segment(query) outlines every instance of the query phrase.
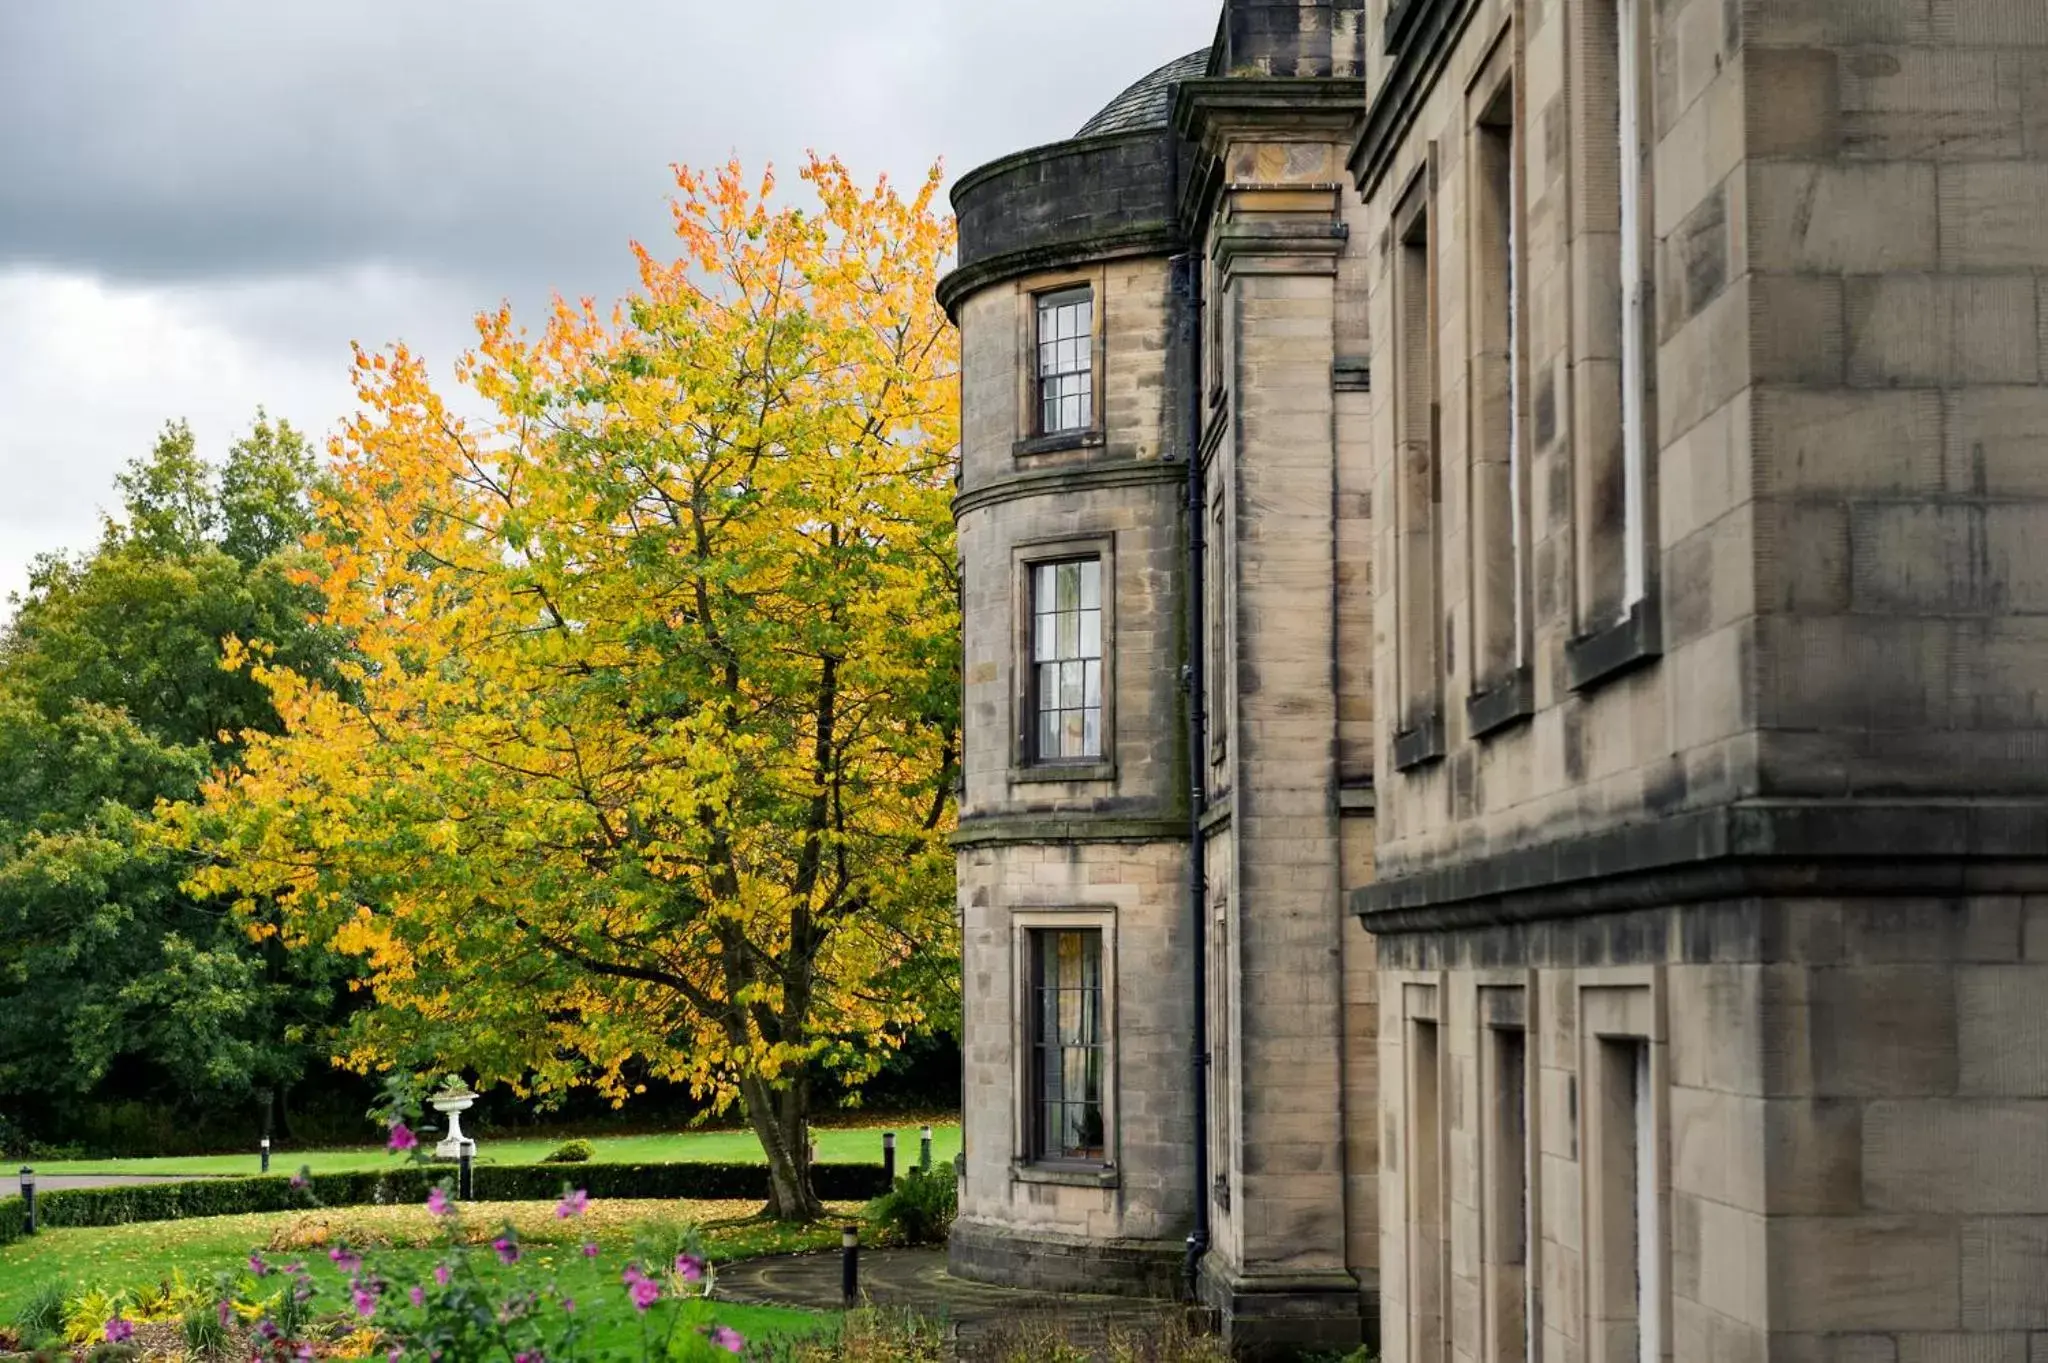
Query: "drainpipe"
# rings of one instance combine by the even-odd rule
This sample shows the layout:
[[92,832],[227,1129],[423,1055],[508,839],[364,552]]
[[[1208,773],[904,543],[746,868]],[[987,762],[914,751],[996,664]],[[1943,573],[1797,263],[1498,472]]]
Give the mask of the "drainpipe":
[[1188,1300],[1196,1301],[1199,1266],[1210,1245],[1211,1228],[1209,1067],[1211,1063],[1207,1008],[1207,889],[1205,841],[1207,742],[1204,645],[1206,496],[1202,464],[1203,369],[1202,364],[1202,255],[1191,251],[1180,258],[1176,288],[1181,297],[1187,370],[1186,485],[1187,546],[1186,657],[1183,680],[1188,709],[1190,819],[1188,875],[1188,905],[1192,959],[1191,1077],[1194,1114],[1193,1129],[1194,1224],[1185,1246],[1184,1287]]

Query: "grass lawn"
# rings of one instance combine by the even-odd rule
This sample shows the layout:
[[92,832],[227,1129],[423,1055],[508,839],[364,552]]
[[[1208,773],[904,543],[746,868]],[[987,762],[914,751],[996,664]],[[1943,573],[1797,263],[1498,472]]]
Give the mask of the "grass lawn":
[[[598,1161],[640,1163],[697,1162],[761,1162],[760,1145],[750,1129],[592,1138]],[[252,1150],[249,1154],[67,1161],[36,1164],[39,1174],[250,1175],[259,1172],[259,1158]],[[897,1134],[898,1168],[906,1170],[918,1159],[918,1125],[815,1129],[820,1160],[830,1162],[880,1163],[883,1130],[894,1129]],[[273,1151],[272,1172],[292,1172],[306,1165],[319,1174],[391,1167],[395,1158],[379,1146],[301,1151],[278,1148]],[[478,1136],[478,1163],[520,1164],[538,1162],[561,1143],[561,1138],[495,1139]],[[949,1162],[960,1148],[960,1129],[956,1124],[935,1127],[934,1161]],[[0,1183],[11,1194],[11,1178]]]
[[[376,1271],[398,1290],[425,1280],[447,1251],[432,1246],[442,1227],[421,1208],[358,1209],[211,1218],[106,1228],[52,1230],[0,1250],[0,1323],[9,1322],[38,1284],[57,1277],[74,1290],[143,1288],[181,1272],[188,1281],[209,1282],[216,1272],[245,1273],[251,1250],[259,1250],[269,1263],[304,1262],[321,1292],[316,1306],[320,1315],[347,1309],[346,1279],[327,1254],[337,1241],[363,1248]],[[466,1229],[471,1239],[488,1240],[509,1219],[519,1230],[529,1270],[555,1279],[591,1318],[598,1337],[637,1338],[642,1322],[626,1300],[620,1274],[628,1261],[671,1255],[682,1228],[695,1223],[714,1262],[837,1244],[839,1220],[799,1230],[746,1219],[749,1203],[595,1202],[586,1217],[565,1223],[552,1217],[552,1204],[480,1204]],[[716,1304],[716,1319],[751,1338],[767,1334],[810,1333],[837,1319],[808,1312]],[[492,1276],[506,1275],[487,1247],[472,1258]],[[580,1247],[587,1237],[601,1247],[597,1258],[586,1257]]]

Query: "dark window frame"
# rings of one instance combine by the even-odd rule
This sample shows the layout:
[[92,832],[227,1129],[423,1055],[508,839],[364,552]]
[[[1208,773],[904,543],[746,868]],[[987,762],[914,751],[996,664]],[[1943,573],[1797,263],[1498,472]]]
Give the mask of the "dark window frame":
[[[1025,562],[1024,665],[1027,670],[1023,710],[1023,755],[1027,766],[1050,769],[1098,767],[1108,760],[1111,747],[1108,656],[1110,651],[1109,571],[1106,556],[1098,552],[1079,552],[1035,559]],[[1043,723],[1047,711],[1042,669],[1048,665],[1064,667],[1077,664],[1083,669],[1081,705],[1052,707],[1060,716],[1076,710],[1082,717],[1084,751],[1047,753]],[[1040,610],[1040,575],[1044,570],[1091,564],[1096,568],[1096,606],[1077,604],[1073,612]],[[1092,658],[1077,641],[1077,652],[1070,658],[1060,654],[1056,643],[1051,657],[1040,657],[1040,616],[1075,613],[1077,634],[1084,638],[1085,618],[1091,611],[1096,617],[1095,651]],[[1085,750],[1086,716],[1091,709],[1097,718],[1093,751]],[[1085,674],[1092,663],[1095,677],[1094,704],[1090,706]],[[1077,603],[1086,599],[1077,585]]]
[[[1100,415],[1097,368],[1099,342],[1097,322],[1098,297],[1094,280],[1067,282],[1031,295],[1030,385],[1032,401],[1031,434],[1037,438],[1075,437],[1099,429]],[[1057,364],[1057,347],[1077,341],[1082,344],[1078,367],[1057,368],[1049,372],[1046,367],[1048,347],[1053,348]],[[1055,424],[1048,419],[1048,405],[1077,401],[1080,405],[1079,422]],[[1079,394],[1061,390],[1057,396],[1048,397],[1047,380],[1080,380]],[[1061,317],[1080,316],[1084,325],[1078,335],[1062,335],[1058,329]],[[1056,333],[1049,339],[1044,332],[1050,314]]]
[[[1107,1023],[1108,996],[1106,934],[1100,925],[1028,928],[1025,937],[1030,976],[1027,1004],[1028,1043],[1030,1050],[1026,1151],[1033,1162],[1046,1165],[1099,1166],[1109,1163],[1109,1045]],[[1061,1108],[1060,1129],[1066,1128],[1065,1109],[1082,1108],[1082,1129],[1085,1134],[1089,1108],[1093,1108],[1094,1145],[1062,1143],[1055,1149],[1048,1109]],[[1064,1032],[1048,1040],[1046,994],[1055,995],[1053,1014],[1064,1028],[1063,995],[1073,995],[1081,1013],[1076,1029],[1080,1039],[1068,1042]],[[1077,978],[1070,984],[1063,974],[1047,985],[1047,960],[1064,967],[1067,959],[1058,946],[1061,938],[1073,938],[1079,946]],[[1067,1098],[1071,1052],[1081,1053],[1083,1095],[1079,1100]],[[1057,1057],[1061,1081],[1060,1098],[1048,1096],[1049,1057]]]

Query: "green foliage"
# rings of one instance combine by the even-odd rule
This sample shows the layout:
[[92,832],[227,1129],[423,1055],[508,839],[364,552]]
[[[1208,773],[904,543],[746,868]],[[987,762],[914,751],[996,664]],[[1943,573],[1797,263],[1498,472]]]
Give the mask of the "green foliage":
[[65,1341],[75,1346],[86,1346],[102,1340],[104,1328],[108,1321],[120,1313],[127,1303],[127,1293],[120,1291],[91,1288],[65,1300],[63,1310],[62,1331]]
[[957,1185],[950,1167],[928,1170],[913,1169],[898,1180],[894,1188],[872,1202],[867,1209],[869,1219],[887,1228],[904,1243],[914,1245],[943,1243],[957,1213]]
[[60,1335],[64,1321],[64,1306],[68,1288],[61,1278],[51,1278],[40,1282],[16,1313],[14,1324],[22,1340],[28,1343],[39,1343]]
[[182,1339],[189,1356],[196,1358],[219,1358],[225,1356],[232,1344],[232,1336],[228,1324],[215,1304],[199,1304],[187,1308],[180,1317]]
[[543,1163],[584,1163],[593,1159],[596,1153],[594,1144],[587,1139],[575,1138],[564,1142],[544,1158]]
[[26,1232],[26,1203],[19,1197],[0,1198],[0,1247],[10,1244],[24,1236]]
[[338,1012],[342,971],[332,956],[253,941],[222,903],[196,898],[180,886],[192,865],[155,834],[157,802],[193,799],[210,770],[238,750],[243,731],[280,728],[267,694],[248,671],[221,666],[228,640],[256,641],[331,683],[343,644],[315,615],[321,596],[295,543],[311,525],[312,454],[297,431],[260,419],[218,473],[198,456],[188,427],[169,426],[152,454],[119,476],[124,511],[89,554],[41,558],[0,639],[0,1096],[43,1112],[41,1125],[105,1092],[158,1107],[245,1100],[295,1080],[320,1056],[319,1036]]

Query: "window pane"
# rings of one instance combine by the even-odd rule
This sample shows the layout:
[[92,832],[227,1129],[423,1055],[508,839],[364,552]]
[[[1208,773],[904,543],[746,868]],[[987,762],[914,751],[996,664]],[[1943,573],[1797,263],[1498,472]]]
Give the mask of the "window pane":
[[1101,707],[1102,701],[1101,665],[1099,661],[1089,661],[1082,664],[1083,672],[1082,697],[1079,704],[1092,707]]
[[1096,660],[1101,657],[1101,611],[1085,609],[1078,614],[1078,656]]
[[1059,617],[1048,613],[1039,613],[1034,616],[1033,660],[1041,662],[1055,658],[1056,623]]
[[1087,656],[1082,647],[1082,614],[1077,611],[1066,611],[1057,616],[1058,626],[1056,640],[1060,658],[1072,658]]
[[1071,612],[1079,607],[1080,564],[1066,563],[1056,566],[1056,590],[1055,608],[1062,612]]
[[1099,560],[1089,559],[1075,565],[1079,581],[1079,605],[1085,609],[1099,609],[1101,605],[1101,565]]
[[1085,732],[1083,713],[1077,709],[1069,709],[1061,711],[1061,756],[1075,758],[1088,755],[1084,746]]
[[1068,660],[1060,665],[1059,705],[1063,708],[1077,708],[1085,703],[1085,664]]
[[1084,288],[1043,296],[1038,301],[1036,349],[1040,391],[1041,423],[1045,434],[1085,428],[1092,419],[1092,292]]
[[1101,709],[1091,708],[1084,711],[1083,742],[1083,756],[1099,756],[1104,752],[1101,730]]

